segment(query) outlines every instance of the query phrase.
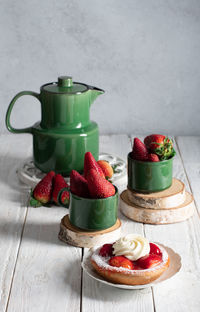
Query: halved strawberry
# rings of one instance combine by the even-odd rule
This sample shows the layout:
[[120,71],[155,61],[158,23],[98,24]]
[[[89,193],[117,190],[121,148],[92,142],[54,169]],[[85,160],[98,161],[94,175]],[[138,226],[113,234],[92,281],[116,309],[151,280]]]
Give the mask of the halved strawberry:
[[123,256],[115,256],[109,259],[109,265],[116,267],[121,267],[132,270],[134,269],[134,265],[132,261],[127,258]]
[[148,254],[150,255],[145,255],[147,256],[142,257],[136,261],[135,262],[136,266],[137,265],[143,269],[148,269],[156,266],[162,262],[162,257],[156,254]]
[[147,148],[141,140],[137,138],[134,138],[133,148],[132,151],[132,155],[133,159],[138,160],[144,161],[148,159],[148,152]]
[[[56,174],[54,180],[53,192],[52,196],[53,200],[57,205],[58,203],[58,202],[57,198],[60,191],[62,189],[69,186],[66,182],[61,174]],[[65,204],[67,204],[69,201],[69,192],[67,191],[62,192],[61,201]]]
[[103,257],[112,256],[113,254],[112,255],[113,251],[113,244],[104,244],[101,248],[99,252],[99,255]]
[[160,249],[156,244],[152,243],[150,243],[150,254],[155,254],[161,256],[162,256],[162,253]]

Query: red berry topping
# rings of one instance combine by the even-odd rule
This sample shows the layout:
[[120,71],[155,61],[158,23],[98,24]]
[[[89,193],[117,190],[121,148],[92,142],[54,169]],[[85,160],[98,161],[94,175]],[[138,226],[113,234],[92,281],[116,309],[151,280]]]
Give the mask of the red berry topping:
[[141,270],[141,267],[138,266],[134,260],[133,262],[133,270]]
[[132,270],[134,269],[134,266],[132,261],[123,256],[116,256],[111,258],[110,257],[109,264],[110,265],[116,267],[121,267]]
[[144,161],[148,159],[148,152],[147,148],[143,142],[137,138],[134,138],[134,142],[133,146],[132,155],[133,159],[138,160]]
[[150,254],[154,254],[157,255],[162,256],[162,253],[158,246],[156,244],[150,243]]
[[113,244],[104,244],[101,248],[99,252],[99,255],[103,257],[112,256],[113,248],[112,249]]
[[162,262],[162,257],[158,255],[154,254],[150,254],[148,255],[147,255],[143,257],[142,257],[136,261],[135,260],[135,264],[142,268],[143,269],[148,269],[156,266]]

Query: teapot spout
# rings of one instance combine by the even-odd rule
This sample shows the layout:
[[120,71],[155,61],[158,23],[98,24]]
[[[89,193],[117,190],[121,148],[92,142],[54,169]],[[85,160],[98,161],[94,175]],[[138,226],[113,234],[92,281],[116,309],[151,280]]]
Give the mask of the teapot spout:
[[91,96],[91,103],[93,103],[96,98],[100,95],[104,93],[105,93],[105,91],[101,89],[94,87],[90,86]]

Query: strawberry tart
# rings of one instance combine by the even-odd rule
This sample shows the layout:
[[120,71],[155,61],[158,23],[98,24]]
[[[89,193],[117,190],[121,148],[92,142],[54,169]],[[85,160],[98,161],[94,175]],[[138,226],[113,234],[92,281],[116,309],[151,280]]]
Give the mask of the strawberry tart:
[[166,271],[169,266],[170,260],[167,251],[161,246],[155,243],[151,243],[145,238],[136,234],[130,234],[122,237],[112,244],[106,244],[95,250],[91,257],[91,262],[93,267],[102,277],[111,282],[119,284],[134,285],[142,285],[150,283],[158,278]]

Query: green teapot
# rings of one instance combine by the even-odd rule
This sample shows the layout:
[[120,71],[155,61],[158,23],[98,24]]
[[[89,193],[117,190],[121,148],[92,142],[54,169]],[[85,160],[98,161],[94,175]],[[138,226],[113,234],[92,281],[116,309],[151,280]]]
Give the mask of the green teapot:
[[[65,176],[69,175],[72,169],[82,172],[84,163],[84,154],[89,150],[97,160],[99,153],[99,136],[98,125],[94,122],[90,120],[90,106],[97,97],[105,92],[98,88],[90,86],[86,84],[77,82],[73,82],[72,77],[66,76],[62,76],[58,78],[58,82],[48,83],[41,86],[40,90],[40,94],[30,91],[23,91],[17,94],[12,100],[8,108],[6,116],[6,125],[8,130],[13,133],[31,133],[33,136],[33,158],[35,166],[44,172],[48,172],[52,170]],[[13,128],[10,123],[10,117],[12,109],[17,99],[24,95],[31,95],[37,98],[41,104],[41,122],[38,122],[31,127],[20,129]]]

